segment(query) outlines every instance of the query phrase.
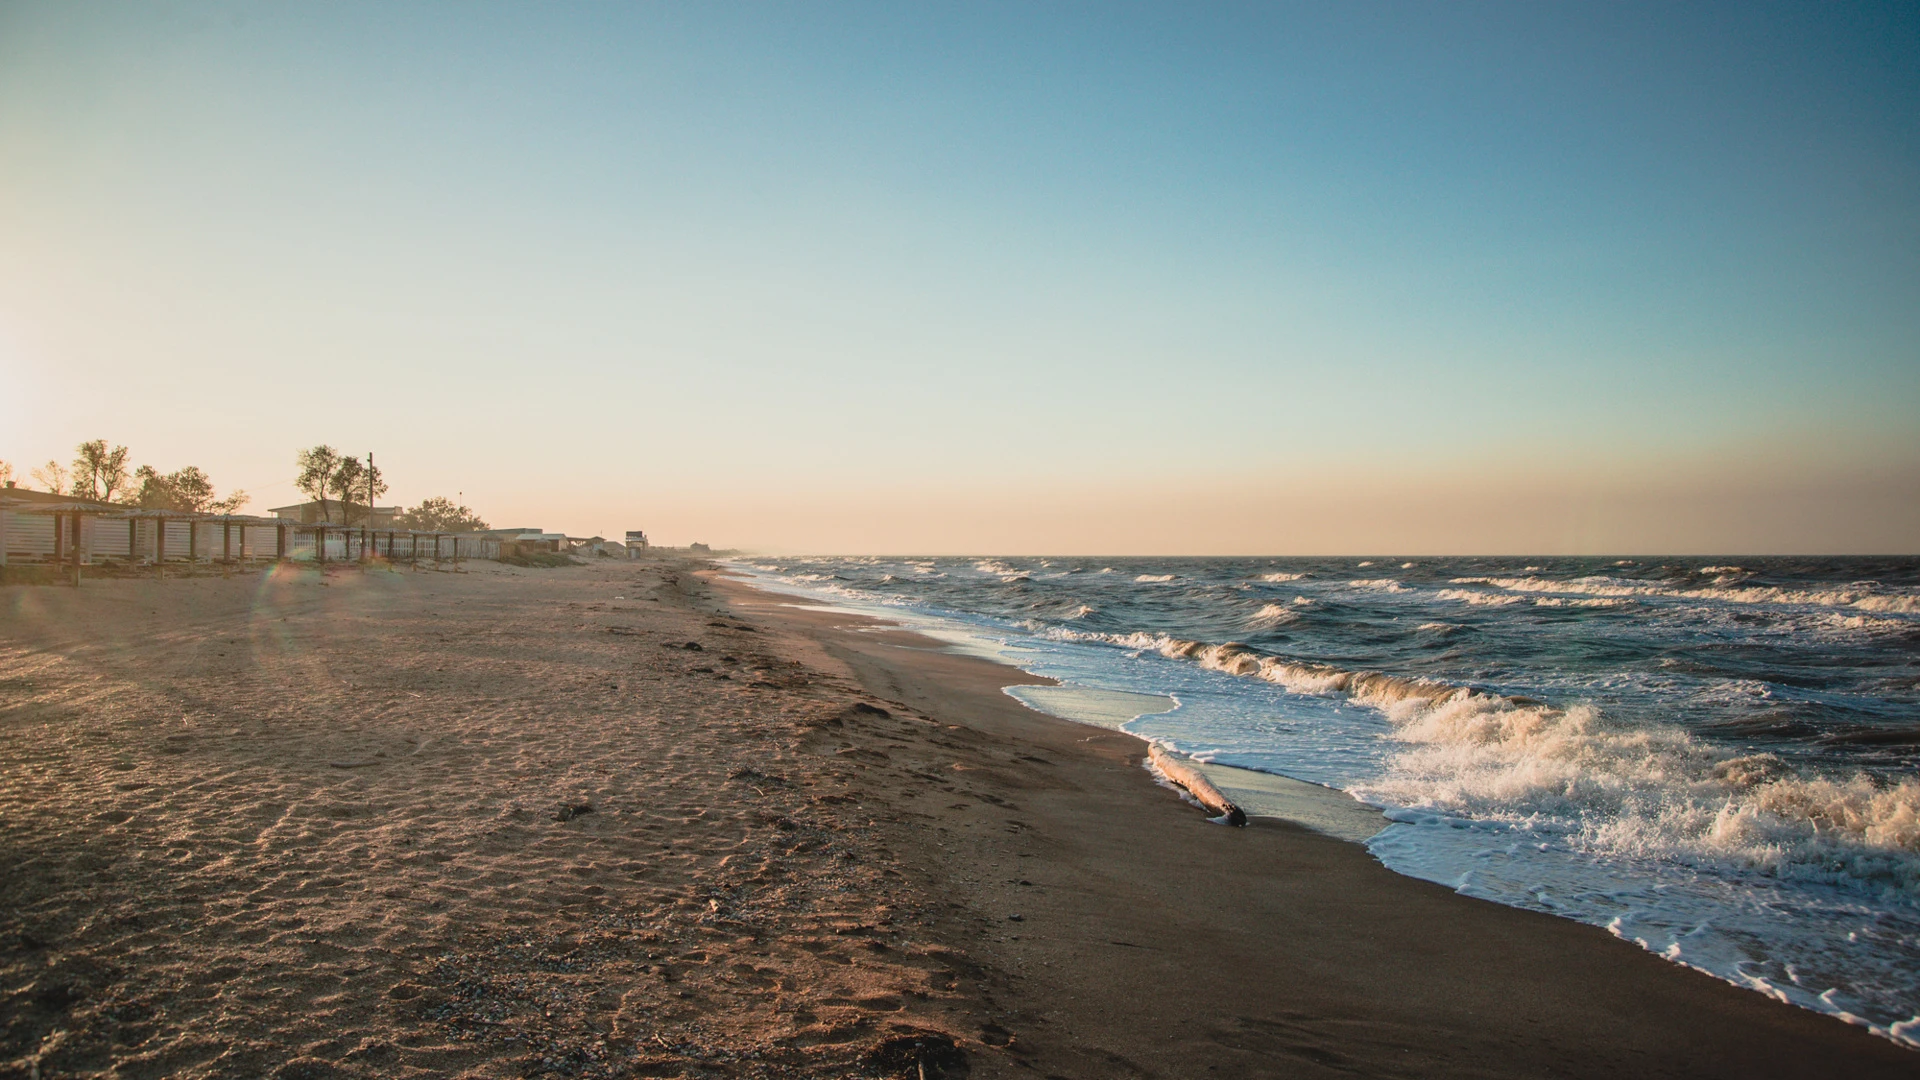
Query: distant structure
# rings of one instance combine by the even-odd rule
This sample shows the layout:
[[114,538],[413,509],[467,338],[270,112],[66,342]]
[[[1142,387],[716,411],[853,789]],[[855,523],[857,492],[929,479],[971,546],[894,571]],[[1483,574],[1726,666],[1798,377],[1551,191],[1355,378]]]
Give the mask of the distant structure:
[[625,534],[625,544],[626,554],[629,559],[637,558],[640,552],[649,546],[649,542],[644,532],[639,530],[628,530]]
[[571,544],[564,533],[550,533],[536,527],[519,527],[513,528],[491,529],[472,534],[481,539],[496,541],[502,555],[524,555],[537,552],[565,554],[571,550]]
[[577,555],[582,554],[608,558],[627,558],[627,548],[618,541],[609,540],[598,536],[583,539],[568,537],[572,553]]
[[[345,507],[339,500],[327,499],[271,509],[270,513],[276,517],[304,524],[345,523]],[[355,524],[377,529],[393,529],[396,517],[403,511],[399,506],[386,507],[375,506],[371,522],[356,522]]]
[[703,554],[710,554],[712,549],[705,543],[696,542],[690,544],[688,548],[690,553]]

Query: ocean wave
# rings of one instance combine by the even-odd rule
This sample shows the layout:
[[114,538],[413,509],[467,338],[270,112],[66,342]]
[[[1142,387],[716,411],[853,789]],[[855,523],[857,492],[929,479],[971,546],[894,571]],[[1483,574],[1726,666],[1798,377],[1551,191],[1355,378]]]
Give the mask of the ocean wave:
[[1826,627],[1837,629],[1852,630],[1863,630],[1876,633],[1905,633],[1915,628],[1910,621],[1865,615],[1846,615],[1836,612],[1825,614]]
[[1359,579],[1351,580],[1347,583],[1350,587],[1361,588],[1392,593],[1401,593],[1411,591],[1398,580],[1385,578],[1378,579]]
[[1163,583],[1173,581],[1176,575],[1170,574],[1155,575],[1147,574],[1141,574],[1132,579],[1137,583]]
[[1596,597],[1573,599],[1558,597],[1540,597],[1533,600],[1533,604],[1538,607],[1614,608],[1633,603],[1633,599],[1613,597]]
[[1604,577],[1557,580],[1539,578],[1465,577],[1451,579],[1452,585],[1475,584],[1494,587],[1516,593],[1588,595],[1600,597],[1646,597],[1709,600],[1743,604],[1804,605],[1853,608],[1884,613],[1920,613],[1920,596],[1909,594],[1887,594],[1874,592],[1869,586],[1829,590],[1804,590],[1767,586],[1676,588]]
[[1741,754],[1704,745],[1680,729],[1608,722],[1595,708],[1521,705],[1482,694],[1463,694],[1420,707],[1389,707],[1394,739],[1407,747],[1389,758],[1386,774],[1355,793],[1376,804],[1465,815],[1482,820],[1537,824],[1543,817],[1567,823],[1574,846],[1596,853],[1678,862],[1699,868],[1756,871],[1784,879],[1820,882],[1920,900],[1920,780],[1881,783],[1865,773],[1839,778],[1800,775],[1772,754]]
[[1259,678],[1299,693],[1316,694],[1343,693],[1366,703],[1385,706],[1408,700],[1437,701],[1470,691],[1466,687],[1419,678],[1390,675],[1374,671],[1351,671],[1332,666],[1291,660],[1259,652],[1239,642],[1215,644],[1163,635],[1138,632],[1120,634],[1076,631],[1052,628],[1044,635],[1057,640],[1102,642],[1133,650],[1154,652],[1171,659],[1188,660],[1208,669],[1234,675]]
[[[1555,819],[1578,847],[1599,854],[1677,861],[1702,869],[1733,869],[1867,890],[1920,902],[1920,778],[1884,783],[1865,773],[1844,777],[1804,775],[1773,754],[1736,752],[1702,743],[1678,727],[1610,721],[1589,705],[1561,707],[1442,681],[1291,660],[1230,642],[1216,644],[1162,635],[1080,635],[1155,653],[1230,675],[1257,678],[1305,695],[1341,694],[1385,713],[1400,749],[1388,757],[1385,774],[1354,790],[1356,795],[1383,807],[1429,810],[1481,820],[1536,825]],[[1720,686],[1720,692],[1752,693],[1737,680]]]
[[1849,606],[1862,610],[1885,613],[1901,613],[1905,614],[1920,613],[1920,596],[1904,595],[1876,595],[1864,597]]
[[1269,629],[1299,620],[1300,616],[1298,612],[1287,606],[1276,604],[1265,604],[1249,618],[1247,625],[1251,629]]
[[1525,597],[1484,592],[1476,590],[1452,589],[1442,589],[1435,594],[1438,599],[1462,602],[1477,606],[1499,607],[1527,602]]
[[1296,581],[1311,576],[1306,573],[1280,572],[1273,572],[1260,575],[1257,580],[1274,583],[1282,583]]

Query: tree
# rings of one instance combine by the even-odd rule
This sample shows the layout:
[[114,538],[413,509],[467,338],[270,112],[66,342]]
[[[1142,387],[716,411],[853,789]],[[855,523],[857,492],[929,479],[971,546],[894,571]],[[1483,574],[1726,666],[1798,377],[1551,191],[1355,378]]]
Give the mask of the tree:
[[430,497],[400,515],[397,522],[400,527],[417,531],[443,533],[485,531],[489,525],[465,505],[457,505],[450,499],[443,497]]
[[0,459],[0,487],[4,487],[6,484],[14,479],[14,470],[10,463]]
[[[368,517],[367,508],[389,489],[377,467],[371,468],[357,458],[348,457],[340,460],[332,478],[332,488],[339,496],[343,513],[343,523],[351,525]],[[369,500],[362,504],[361,499]]]
[[138,484],[125,501],[142,508],[194,513],[231,513],[250,500],[243,491],[235,491],[225,499],[215,499],[213,483],[199,467],[189,466],[170,474],[160,474],[154,467],[142,465],[135,471],[134,478]]
[[65,492],[69,486],[68,471],[56,461],[50,460],[43,466],[37,467],[31,471],[31,476],[51,493],[58,494]]
[[322,443],[310,449],[297,452],[297,464],[301,470],[295,484],[299,490],[320,504],[323,517],[327,520],[331,520],[327,505],[328,493],[336,490],[335,478],[342,465],[342,458],[338,451]]
[[97,439],[79,444],[72,466],[70,493],[77,497],[102,501],[111,501],[114,493],[130,481],[127,466],[128,448],[124,446],[109,448],[107,441]]

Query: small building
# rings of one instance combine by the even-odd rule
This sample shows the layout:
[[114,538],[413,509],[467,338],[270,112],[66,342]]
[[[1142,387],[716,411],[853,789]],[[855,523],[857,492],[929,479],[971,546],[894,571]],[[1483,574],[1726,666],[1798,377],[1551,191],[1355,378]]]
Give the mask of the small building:
[[501,555],[523,555],[537,552],[562,553],[567,552],[567,539],[564,534],[546,532],[538,528],[515,528],[491,529],[472,534],[481,539],[497,541]]
[[649,542],[644,532],[639,530],[628,530],[625,534],[625,553],[628,558],[637,558],[640,552],[644,550],[649,546]]
[[[271,509],[270,513],[276,517],[304,524],[346,524],[345,504],[335,499],[326,499]],[[403,508],[395,506],[383,507],[374,506],[371,522],[357,521],[352,524],[378,529],[390,529],[395,527],[395,522]]]

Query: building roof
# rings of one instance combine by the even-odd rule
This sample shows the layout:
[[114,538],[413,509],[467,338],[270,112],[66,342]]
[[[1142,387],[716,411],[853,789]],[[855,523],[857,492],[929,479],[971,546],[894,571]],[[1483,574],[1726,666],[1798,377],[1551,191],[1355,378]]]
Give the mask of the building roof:
[[[284,513],[301,511],[309,507],[318,507],[324,504],[327,508],[334,508],[343,506],[342,500],[332,499],[325,500],[314,500],[282,507],[270,508],[269,512],[276,515]],[[374,512],[385,514],[400,514],[404,507],[397,506],[374,506]]]
[[127,508],[112,503],[78,497],[66,494],[42,492],[10,485],[0,489],[0,501],[21,504],[40,504],[50,509],[56,506],[63,511],[74,510],[119,511]]
[[72,513],[92,514],[122,518],[164,518],[172,520],[194,519],[217,520],[263,525],[284,523],[279,519],[245,514],[223,514],[164,509],[153,509],[15,488],[0,488],[0,508],[17,513],[41,514]]

